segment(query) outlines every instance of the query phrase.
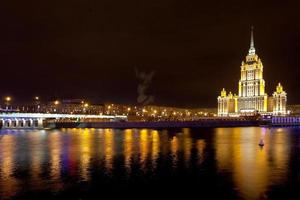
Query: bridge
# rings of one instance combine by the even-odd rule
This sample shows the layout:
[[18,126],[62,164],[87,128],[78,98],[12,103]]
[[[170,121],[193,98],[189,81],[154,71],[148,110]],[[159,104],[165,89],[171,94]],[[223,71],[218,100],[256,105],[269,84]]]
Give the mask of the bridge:
[[50,119],[59,120],[65,120],[67,119],[72,120],[70,119],[83,120],[92,119],[102,121],[115,121],[126,120],[128,116],[118,115],[96,115],[74,114],[69,114],[47,113],[0,113],[0,124],[2,129],[16,129],[37,128],[44,128],[45,126],[45,120],[52,120]]

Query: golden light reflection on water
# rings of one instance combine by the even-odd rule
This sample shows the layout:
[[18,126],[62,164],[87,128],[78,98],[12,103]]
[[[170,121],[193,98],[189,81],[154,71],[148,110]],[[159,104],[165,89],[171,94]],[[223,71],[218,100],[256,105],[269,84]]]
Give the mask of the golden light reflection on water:
[[79,135],[80,146],[80,150],[79,154],[80,158],[80,164],[81,176],[83,180],[89,180],[89,167],[91,156],[91,146],[92,140],[91,140],[93,135],[92,134],[92,130],[90,129],[82,129]]
[[103,142],[104,150],[104,155],[105,167],[107,171],[108,172],[110,173],[113,168],[113,164],[114,150],[114,131],[111,129],[105,129],[104,132],[104,144]]
[[132,129],[126,129],[124,134],[124,151],[125,167],[128,173],[132,172],[131,171],[131,162],[133,150],[133,133]]
[[198,158],[198,165],[199,165],[204,161],[205,157],[204,158],[205,151],[206,143],[204,139],[200,139],[196,141],[197,154]]
[[13,172],[15,163],[14,160],[15,154],[14,150],[15,150],[16,141],[13,135],[1,135],[0,146],[1,151],[0,152],[0,159],[1,157],[0,164],[0,191],[5,195],[3,196],[7,196],[16,192],[17,188],[17,183],[16,179],[11,176]]
[[43,145],[43,141],[44,137],[41,137],[39,132],[31,132],[26,135],[31,147],[30,149],[30,153],[31,165],[30,175],[31,179],[28,184],[30,184],[34,187],[41,187],[41,185],[40,184],[36,184],[40,181],[40,176],[42,172],[41,166],[42,161],[43,151],[41,151]]
[[[285,171],[288,159],[288,145],[286,143],[288,139],[287,133],[281,134],[277,134],[266,128],[257,128],[254,127],[250,128],[240,128],[216,129],[215,139],[216,157],[219,170],[231,171],[234,183],[241,196],[253,199],[265,198],[268,187],[275,181],[283,183],[285,180]],[[265,146],[261,149],[258,145],[260,138],[263,138],[265,142]],[[277,143],[285,143],[285,148]],[[270,160],[274,160],[274,162],[270,163]],[[277,168],[282,170],[273,170]]]
[[[213,160],[217,167],[219,173],[230,174],[234,187],[242,198],[258,199],[265,196],[271,184],[275,185],[284,183],[288,174],[287,170],[290,160],[291,134],[285,129],[254,128],[219,128],[207,133],[203,130],[192,131],[188,129],[172,131],[168,130],[132,129],[121,130],[103,129],[70,129],[46,131],[36,131],[17,133],[11,133],[0,135],[0,188],[1,194],[13,194],[22,189],[23,177],[15,174],[20,171],[28,170],[29,178],[25,177],[29,187],[41,189],[51,181],[51,187],[62,188],[64,174],[83,180],[88,181],[92,179],[91,170],[96,170],[113,175],[116,165],[122,163],[125,172],[129,179],[135,166],[144,172],[159,170],[162,164],[167,165],[168,169],[174,172],[182,167],[188,168],[192,165],[199,167],[208,159]],[[262,137],[266,143],[262,149],[257,144]],[[92,160],[102,166],[98,168],[94,166]],[[120,157],[122,162],[117,162]],[[161,158],[162,162],[158,162]]]
[[152,150],[151,154],[152,166],[153,170],[155,170],[157,166],[157,160],[159,156],[160,150],[160,143],[159,132],[155,130],[153,130],[151,131],[152,139]]
[[60,177],[61,166],[61,162],[60,155],[62,151],[61,140],[61,134],[59,131],[55,131],[48,134],[48,144],[50,156],[50,175],[51,179],[58,180]]
[[140,138],[139,136],[140,146],[140,162],[141,168],[142,170],[146,170],[146,161],[148,154],[149,150],[149,146],[148,131],[147,129],[142,129],[140,132]]
[[173,138],[172,138],[170,147],[172,160],[172,165],[175,169],[177,167],[178,157],[179,144],[179,140],[178,140],[177,136],[173,136]]

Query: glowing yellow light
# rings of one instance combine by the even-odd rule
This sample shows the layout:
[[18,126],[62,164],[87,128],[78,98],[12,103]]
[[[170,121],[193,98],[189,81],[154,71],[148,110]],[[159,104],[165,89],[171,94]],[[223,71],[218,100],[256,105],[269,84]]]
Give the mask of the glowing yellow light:
[[60,103],[57,99],[54,103],[56,105],[58,105]]
[[39,97],[37,96],[35,96],[35,100],[39,100]]
[[126,109],[129,111],[132,109],[129,107]]
[[86,103],[85,102],[84,107],[88,107],[89,105],[90,104]]
[[113,166],[113,160],[115,152],[114,149],[114,135],[115,135],[112,129],[105,129],[104,132],[104,145],[103,143],[104,149],[104,156],[105,166],[108,171],[112,170]]
[[276,88],[276,92],[278,93],[282,93],[283,92],[283,88],[279,82],[278,85]]
[[5,97],[5,100],[9,102],[10,100],[11,102],[11,98],[12,97],[9,96]]
[[226,97],[226,90],[223,88],[221,92],[221,97]]
[[147,158],[149,151],[149,141],[148,130],[146,129],[142,129],[140,132],[140,157],[141,169],[144,170],[146,169],[145,160],[146,162]]
[[124,150],[125,168],[126,166],[127,170],[130,170],[131,168],[131,158],[133,151],[133,133],[132,129],[127,129],[126,131],[125,129],[124,144]]
[[157,166],[157,160],[159,156],[160,148],[160,140],[158,131],[154,130],[152,132],[151,130],[152,138],[152,151],[151,153],[152,155],[151,154],[152,164],[155,169]]

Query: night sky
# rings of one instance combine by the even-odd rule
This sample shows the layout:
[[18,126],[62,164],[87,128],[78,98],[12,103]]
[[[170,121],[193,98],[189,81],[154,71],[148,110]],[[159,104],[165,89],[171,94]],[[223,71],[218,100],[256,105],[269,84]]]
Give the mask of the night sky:
[[187,107],[217,107],[216,98],[222,88],[237,92],[238,81],[240,74],[240,64],[248,52],[250,40],[250,26],[254,25],[255,48],[264,65],[264,78],[266,82],[266,90],[269,95],[273,93],[278,82],[282,83],[288,95],[288,104],[300,104],[300,85],[299,80],[300,64],[300,5],[295,1],[278,1],[274,0],[264,1],[224,1],[212,0],[208,1],[192,0],[187,1],[169,0],[66,0],[2,1],[0,8],[0,64],[1,68],[0,89],[0,96],[11,95],[18,101],[27,101],[37,94],[43,99],[50,100],[56,98],[85,98],[94,102],[136,103],[138,81],[134,68],[147,72],[156,71],[148,91],[154,96],[154,104]]

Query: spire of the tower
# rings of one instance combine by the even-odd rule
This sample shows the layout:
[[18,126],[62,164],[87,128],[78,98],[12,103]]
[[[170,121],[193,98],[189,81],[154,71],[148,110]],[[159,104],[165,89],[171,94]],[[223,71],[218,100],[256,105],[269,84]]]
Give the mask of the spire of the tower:
[[253,48],[254,48],[254,39],[253,32],[254,28],[255,27],[251,26],[251,42],[250,47]]
[[255,53],[254,41],[254,37],[253,32],[254,28],[255,27],[251,26],[251,35],[250,48],[248,54],[249,55],[254,55]]

